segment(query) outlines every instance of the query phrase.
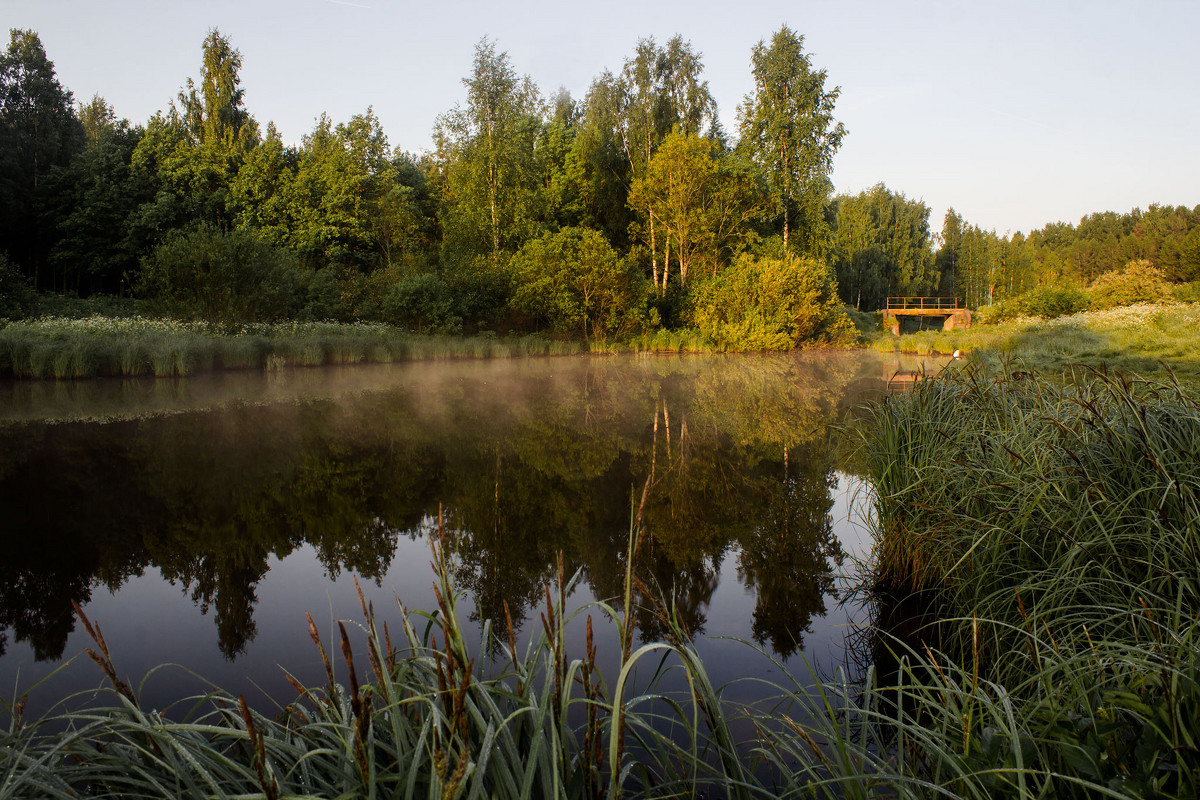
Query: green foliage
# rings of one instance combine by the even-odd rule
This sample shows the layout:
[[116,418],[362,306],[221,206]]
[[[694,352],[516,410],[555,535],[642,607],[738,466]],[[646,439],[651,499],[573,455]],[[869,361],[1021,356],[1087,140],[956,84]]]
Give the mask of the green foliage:
[[53,224],[39,215],[39,207],[49,199],[45,179],[54,167],[66,167],[74,154],[84,147],[83,128],[72,112],[72,94],[62,87],[35,31],[12,29],[7,49],[0,56],[0,221],[0,252],[4,252],[39,286],[52,286],[51,275],[44,267]]
[[832,185],[829,176],[832,170],[832,160],[846,133],[844,126],[833,119],[833,111],[841,88],[825,89],[826,71],[812,69],[811,56],[803,51],[803,38],[785,25],[773,35],[769,46],[761,40],[752,51],[752,66],[755,88],[738,109],[741,137],[739,144],[766,172],[774,203],[781,218],[785,250],[790,247],[790,232],[795,226],[800,253],[821,258],[829,247],[829,233],[824,211]]
[[381,314],[385,322],[414,330],[418,332],[452,334],[461,333],[461,319],[453,313],[453,299],[446,284],[438,275],[431,273],[405,275],[392,287],[383,300]]
[[702,334],[722,347],[738,350],[786,350],[810,342],[846,343],[852,335],[853,327],[846,317],[836,296],[836,286],[829,268],[810,258],[769,259],[745,256],[696,289],[692,318]]
[[1189,231],[1186,237],[1178,248],[1179,252],[1178,266],[1177,271],[1180,277],[1186,280],[1195,281],[1200,280],[1200,224]]
[[157,311],[183,319],[199,319],[233,325],[245,322],[262,322],[282,319],[299,308],[301,272],[295,258],[288,252],[265,242],[254,234],[240,231],[224,232],[208,227],[194,232],[172,236],[144,261],[138,291]]
[[637,310],[641,307],[642,291],[641,282],[627,261],[620,259],[602,235],[595,231],[579,228],[568,228],[529,242],[511,260],[514,283],[511,305],[520,311],[548,322],[555,331],[562,333],[580,331],[586,339],[602,339],[608,336],[629,333],[637,326]]
[[1019,300],[1023,315],[1040,317],[1048,319],[1076,313],[1088,307],[1089,299],[1085,293],[1071,286],[1042,286],[1034,289],[1022,296]]
[[929,223],[929,209],[924,202],[911,200],[879,184],[855,196],[840,196],[835,199],[836,213],[835,255],[839,291],[845,303],[861,310],[876,310],[884,307],[888,296],[923,296],[936,290],[938,281],[934,274]]
[[469,323],[485,328],[504,323],[509,307],[513,277],[508,268],[509,257],[507,253],[502,253],[494,259],[485,255],[446,264],[442,277],[450,289],[455,302],[454,313]]
[[947,213],[936,264],[942,280],[941,294],[965,297],[972,308],[1012,299],[1040,285],[1069,285],[1083,290],[1109,272],[1117,271],[1129,261],[1147,260],[1170,282],[1192,281],[1200,269],[1200,209],[1152,204],[1147,210],[1135,209],[1128,213],[1105,212],[1087,215],[1076,225],[1059,222],[1031,231],[1026,237],[1019,233],[1001,237],[968,224],[952,210]]
[[35,294],[31,285],[16,266],[0,251],[0,319],[18,319],[27,315],[34,306]]
[[141,205],[154,201],[154,181],[144,172],[131,169],[132,158],[144,133],[139,129],[131,129],[123,119],[94,131],[88,147],[76,156],[66,168],[56,169],[48,178],[48,190],[55,199],[47,215],[55,221],[56,240],[50,251],[50,262],[61,277],[65,288],[86,293],[104,292],[117,294],[128,288],[136,275],[146,243],[131,223]]
[[1091,307],[1100,310],[1139,303],[1149,303],[1164,302],[1172,299],[1173,295],[1162,271],[1152,265],[1150,261],[1143,259],[1128,262],[1122,269],[1106,273],[1098,278],[1091,286],[1088,291]]
[[122,319],[140,316],[144,311],[144,301],[131,297],[119,297],[108,295],[92,295],[86,298],[68,294],[64,295],[41,293],[36,296],[29,316],[34,318],[51,317],[62,319],[83,319],[95,316]]
[[847,305],[843,310],[859,335],[868,338],[876,336],[883,330],[882,321],[882,314],[878,312],[862,312]]
[[505,52],[497,52],[495,44],[484,38],[477,44],[472,74],[462,81],[468,92],[467,108],[457,107],[438,119],[435,141],[446,177],[441,202],[446,235],[445,248],[452,260],[466,262],[479,255],[487,255],[496,263],[501,250],[512,252],[537,232],[542,211],[535,149],[541,130],[542,99],[530,78],[519,79]]
[[995,324],[1023,316],[1049,319],[1074,314],[1087,309],[1091,302],[1088,293],[1070,285],[1058,285],[1056,286],[1039,286],[1022,295],[980,309],[977,315],[978,320],[986,324]]
[[[951,740],[935,746],[959,749],[972,770],[1012,769],[1014,755],[1055,796],[1093,796],[1095,784],[1119,788],[1122,797],[1195,796],[1200,778],[1197,759],[1197,622],[1190,610],[1200,601],[1197,538],[1200,534],[1200,468],[1192,454],[1200,444],[1200,404],[1180,385],[1084,374],[1066,385],[1051,385],[1019,372],[990,379],[951,371],[873,409],[862,432],[880,527],[876,550],[877,585],[930,588],[945,652],[936,668],[944,675],[947,661],[958,674],[959,688],[919,702],[922,714],[950,701],[960,722],[943,733]],[[991,718],[1001,696],[1020,724],[996,741]],[[915,713],[909,725],[931,728]]]
[[[551,312],[512,299],[514,253],[547,233],[583,228],[603,235],[622,264],[637,265],[655,286],[648,325],[686,326],[691,284],[716,274],[745,252],[799,253],[833,262],[843,301],[863,311],[880,307],[889,294],[957,296],[971,307],[998,306],[993,316],[1057,312],[1049,298],[1033,297],[1034,313],[1006,304],[1040,286],[1086,286],[1128,261],[1147,260],[1171,283],[1200,276],[1200,209],[1165,206],[1089,215],[1075,225],[1056,223],[1028,235],[997,236],[948,212],[935,256],[926,206],[882,185],[829,204],[831,163],[847,131],[832,117],[839,92],[804,50],[804,37],[784,26],[750,53],[754,87],[739,109],[739,143],[733,150],[726,143],[700,54],[683,37],[641,39],[617,72],[598,75],[581,103],[563,89],[548,102],[493,41],[480,40],[465,86],[466,101],[437,119],[434,154],[419,158],[393,151],[372,108],[337,125],[325,114],[298,146],[285,145],[271,125],[261,137],[241,82],[242,54],[214,28],[203,39],[198,76],[186,80],[168,109],[140,125],[128,124],[98,94],[74,111],[35,32],[14,30],[0,67],[0,247],[43,292],[119,295],[138,282],[141,261],[170,237],[207,226],[245,231],[295,254],[311,273],[301,314],[305,319],[379,320],[386,295],[405,274],[438,274],[454,300],[451,312],[468,329],[513,327],[550,321]],[[553,327],[601,335],[568,304],[558,303]],[[604,336],[630,327],[606,315]]]
[[208,31],[202,46],[202,63],[198,88],[190,77],[177,97],[178,105],[173,104],[171,110],[172,121],[180,125],[193,145],[208,145],[217,151],[232,157],[251,148],[258,140],[258,126],[243,105],[244,90],[240,86],[241,53],[233,47],[230,39],[214,28]]
[[1190,283],[1177,284],[1171,288],[1176,301],[1183,303],[1195,303],[1200,302],[1200,281],[1194,281]]
[[693,279],[713,274],[732,255],[743,249],[756,234],[754,224],[762,214],[764,194],[744,161],[723,153],[711,140],[677,133],[666,136],[641,175],[630,188],[629,203],[642,217],[641,231],[649,231],[657,224],[659,232],[655,237],[644,236],[645,241],[662,247],[662,282],[659,295],[666,295],[673,259],[677,273],[677,286],[686,289],[690,273]]

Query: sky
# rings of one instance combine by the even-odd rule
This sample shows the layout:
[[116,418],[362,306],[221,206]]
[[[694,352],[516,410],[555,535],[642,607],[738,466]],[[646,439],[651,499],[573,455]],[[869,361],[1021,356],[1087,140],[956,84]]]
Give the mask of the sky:
[[285,141],[298,143],[324,112],[337,124],[373,106],[393,148],[417,153],[429,149],[436,117],[466,100],[463,82],[481,37],[491,37],[520,74],[529,74],[547,97],[563,87],[579,100],[603,70],[618,72],[640,38],[682,35],[699,53],[726,132],[737,132],[737,106],[752,89],[751,48],[786,24],[802,36],[814,66],[827,71],[826,88],[841,87],[834,115],[849,131],[833,163],[835,191],[854,194],[879,183],[929,205],[934,232],[951,206],[970,223],[1004,235],[1107,210],[1125,212],[1152,204],[1200,206],[1200,54],[1193,39],[1200,28],[1200,2],[1193,0],[991,2],[890,0],[692,2],[643,0],[505,2],[493,0],[0,0],[0,23],[37,31],[61,82],[81,102],[98,93],[134,124],[167,107],[189,77],[199,77],[202,39],[215,26],[241,51],[246,106],[263,127],[273,120]]

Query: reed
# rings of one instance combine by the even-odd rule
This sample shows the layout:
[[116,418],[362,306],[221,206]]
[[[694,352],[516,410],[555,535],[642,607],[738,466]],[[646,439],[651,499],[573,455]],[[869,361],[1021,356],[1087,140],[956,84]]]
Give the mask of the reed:
[[[879,522],[874,581],[879,591],[924,591],[940,623],[923,635],[944,652],[916,659],[957,671],[957,686],[969,675],[973,695],[963,714],[995,714],[1000,701],[1011,706],[1020,723],[1005,741],[1028,740],[1024,761],[1055,796],[1086,795],[1072,780],[1118,786],[1115,796],[1194,796],[1200,783],[1199,718],[1194,713],[1200,693],[1200,630],[1194,610],[1200,605],[1200,404],[1178,381],[1159,382],[1081,370],[1066,384],[1015,371],[991,379],[973,369],[928,382],[877,407],[861,434]],[[989,728],[963,722],[964,758],[987,755],[970,749]],[[949,678],[926,669],[911,685],[923,693]],[[938,713],[936,701],[921,702],[922,713]],[[976,696],[982,686],[992,698]]]
[[79,318],[58,317],[13,322],[0,327],[0,375],[41,379],[68,379],[111,375],[177,377],[213,369],[255,369],[332,364],[385,363],[402,360],[511,357],[529,355],[556,355],[583,352],[580,343],[547,340],[539,336],[475,337],[419,336],[383,324],[289,323],[246,325],[234,330],[206,325],[137,317],[91,317]]
[[[658,612],[673,623],[671,641],[632,648],[632,606],[599,603],[585,609],[581,620],[564,614],[565,601],[578,578],[565,578],[560,558],[558,580],[546,587],[541,629],[521,652],[510,619],[498,631],[487,622],[482,634],[501,656],[492,662],[469,652],[460,623],[452,566],[440,544],[433,544],[437,610],[431,613],[402,611],[400,629],[394,633],[365,600],[355,637],[341,621],[335,642],[323,639],[309,618],[309,632],[326,668],[327,685],[307,688],[292,680],[298,698],[274,716],[264,716],[219,689],[161,711],[143,709],[136,691],[120,677],[99,627],[77,608],[80,621],[97,645],[87,652],[107,677],[110,705],[74,711],[25,726],[19,708],[9,707],[12,723],[0,742],[0,796],[188,797],[235,796],[278,797],[564,797],[677,796],[716,786],[729,797],[774,797],[783,774],[764,784],[733,738],[724,707],[693,648],[664,606]],[[611,690],[598,670],[592,614],[610,622],[623,656]],[[573,659],[567,652],[565,629],[578,622],[587,626],[585,653]],[[655,687],[673,670],[684,670],[691,691],[671,697]],[[352,639],[365,639],[365,647],[353,648]]]

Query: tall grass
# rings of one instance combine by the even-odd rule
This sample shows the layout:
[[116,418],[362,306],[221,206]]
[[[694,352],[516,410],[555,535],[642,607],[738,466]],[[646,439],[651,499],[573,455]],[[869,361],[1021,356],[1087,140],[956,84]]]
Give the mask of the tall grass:
[[[1078,781],[1100,782],[1121,796],[1195,796],[1200,778],[1200,542],[1200,403],[1175,381],[1157,382],[1085,372],[1063,386],[1020,372],[989,380],[977,369],[927,382],[878,406],[862,434],[880,528],[874,580],[879,591],[923,591],[942,622],[925,636],[945,649],[926,662],[956,664],[957,674],[993,697],[972,696],[963,709],[964,758],[986,743],[988,727],[967,720],[973,715],[996,715],[999,701],[1010,706],[1029,751],[1021,757],[1055,779],[1046,785],[1059,795],[1084,794]],[[918,689],[929,691],[928,675]]]
[[496,358],[531,355],[553,355],[580,352],[583,348],[577,343],[552,341],[536,336],[503,338],[420,336],[384,324],[292,323],[249,325],[231,331],[201,323],[187,323],[134,316],[121,318],[95,316],[84,318],[46,318],[9,323],[0,329],[0,375],[31,378],[58,379],[121,375],[183,376],[211,369],[253,369],[445,358]]

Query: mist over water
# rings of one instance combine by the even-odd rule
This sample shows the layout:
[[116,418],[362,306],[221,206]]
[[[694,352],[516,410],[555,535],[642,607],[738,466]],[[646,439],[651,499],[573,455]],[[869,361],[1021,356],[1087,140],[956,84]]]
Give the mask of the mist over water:
[[[579,574],[570,607],[620,596],[631,521],[645,489],[645,542],[633,566],[639,581],[693,631],[715,681],[740,676],[745,648],[717,637],[750,639],[794,665],[798,652],[821,668],[840,663],[843,628],[854,607],[838,605],[854,560],[870,547],[851,501],[860,488],[831,428],[863,400],[883,394],[894,360],[867,353],[817,352],[779,356],[589,357],[447,362],[211,375],[177,380],[6,383],[0,390],[0,696],[23,690],[89,645],[72,616],[72,600],[101,624],[119,669],[136,681],[158,664],[173,662],[248,698],[291,700],[281,666],[303,681],[324,682],[303,616],[308,610],[325,633],[336,619],[361,617],[353,575],[382,620],[398,617],[397,600],[409,608],[434,609],[428,539],[441,531],[471,620],[504,620],[506,607],[522,635],[537,624],[545,583],[557,579],[560,552],[566,577]],[[33,694],[31,711],[102,680],[85,657],[56,674]],[[202,683],[178,669],[155,672],[143,690],[159,707],[202,689]],[[640,637],[649,642],[663,633],[655,601],[638,593]],[[617,657],[615,637],[607,653],[601,637],[601,662]]]

